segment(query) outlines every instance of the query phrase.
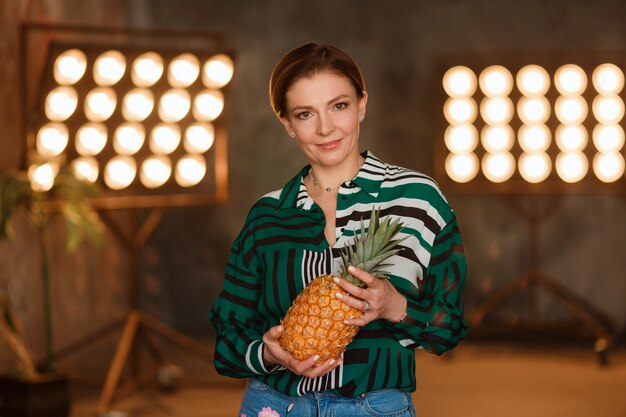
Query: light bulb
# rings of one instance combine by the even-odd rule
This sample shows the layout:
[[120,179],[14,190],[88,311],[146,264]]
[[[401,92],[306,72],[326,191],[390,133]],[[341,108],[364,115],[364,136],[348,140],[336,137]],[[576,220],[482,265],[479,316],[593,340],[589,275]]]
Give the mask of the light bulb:
[[123,117],[127,120],[134,122],[140,122],[146,119],[151,114],[154,107],[154,98],[153,94],[150,90],[141,88],[130,90],[123,99],[122,110]]
[[52,122],[46,124],[38,131],[36,139],[36,148],[38,153],[42,156],[47,158],[50,157],[54,157],[60,155],[65,149],[69,140],[69,134],[67,126],[65,124]]
[[510,150],[514,143],[514,133],[512,128],[508,125],[491,126],[487,125],[481,130],[481,142],[486,151],[491,153],[506,152]]
[[552,167],[550,159],[546,153],[523,153],[520,157],[518,167],[521,175],[528,183],[538,183],[544,181],[549,175]]
[[49,162],[49,163],[31,165],[28,171],[28,175],[32,190],[39,192],[45,192],[50,190],[54,184],[55,179],[58,173],[59,168],[57,164]]
[[224,95],[218,90],[204,90],[195,97],[193,104],[193,116],[197,121],[210,122],[216,119],[222,113],[224,106]]
[[518,135],[518,140],[521,147],[525,152],[530,153],[543,152],[548,149],[551,141],[551,136],[550,131],[546,125],[541,124],[537,125],[522,125],[519,130]]
[[482,71],[479,77],[479,84],[480,88],[487,97],[506,96],[511,92],[513,85],[513,79],[509,70],[502,66],[494,65],[486,68]]
[[202,80],[205,86],[210,89],[218,89],[223,87],[231,81],[234,71],[234,65],[232,59],[228,56],[224,54],[219,54],[212,57],[203,65]]
[[577,96],[582,94],[586,90],[587,84],[587,77],[584,71],[579,66],[571,64],[567,64],[558,68],[555,73],[554,80],[555,85],[559,93],[565,96]]
[[625,139],[625,134],[620,125],[606,125],[598,124],[594,129],[592,135],[594,144],[598,151],[606,153],[619,152],[624,145]]
[[550,106],[548,100],[544,97],[534,97],[530,98],[526,97],[522,97],[518,102],[517,107],[518,115],[524,124],[541,124],[546,122],[550,115]]
[[561,96],[557,98],[555,106],[555,112],[558,120],[563,124],[568,125],[581,124],[587,117],[588,110],[586,101],[581,96],[573,96],[569,97]]
[[86,56],[81,50],[75,49],[71,49],[65,51],[59,55],[55,61],[53,72],[55,81],[61,85],[72,85],[79,81],[83,76],[86,70]]
[[610,96],[596,96],[593,101],[592,108],[594,116],[599,123],[606,124],[616,124],[620,122],[624,115],[624,103],[620,97],[616,95],[612,95]]
[[442,82],[445,92],[451,97],[469,97],[473,95],[477,87],[477,79],[475,73],[467,67],[463,66],[454,66],[445,72]]
[[180,159],[176,165],[175,176],[175,180],[181,187],[190,187],[196,185],[203,179],[206,174],[206,162],[200,155],[187,155]]
[[513,113],[513,105],[511,101],[508,97],[486,97],[481,101],[480,110],[481,116],[486,123],[491,125],[506,124],[512,119]]
[[515,171],[515,160],[512,154],[508,152],[503,152],[499,153],[488,153],[483,156],[482,163],[482,169],[483,173],[488,180],[495,183],[500,183],[509,180]]
[[624,84],[624,74],[618,66],[608,63],[604,63],[595,68],[592,75],[592,82],[597,92],[602,95],[613,95],[618,94],[622,91]]
[[459,125],[452,125],[447,128],[444,134],[444,140],[447,147],[452,153],[462,153],[474,151],[478,143],[478,133],[475,127],[470,124],[461,124]]
[[126,57],[120,52],[115,50],[111,50],[100,55],[94,62],[93,73],[94,79],[99,86],[107,87],[116,84],[123,76],[126,70]]
[[98,123],[87,123],[79,128],[76,135],[76,141],[75,145],[78,153],[83,156],[93,156],[99,154],[105,146],[107,141],[107,131],[105,125]]
[[110,118],[116,108],[117,100],[115,93],[111,88],[100,87],[93,90],[88,93],[85,99],[85,114],[90,121],[95,122],[101,122]]
[[48,95],[45,102],[45,112],[46,116],[49,120],[59,122],[67,120],[75,111],[78,103],[78,96],[76,91],[73,87],[61,86],[53,89]]
[[175,151],[179,144],[181,139],[181,135],[180,128],[175,124],[160,123],[156,126],[153,129],[150,136],[150,149],[153,153],[161,155],[162,154],[170,154]]
[[550,78],[546,70],[542,67],[537,65],[531,64],[532,65],[527,65],[519,70],[516,76],[516,82],[519,90],[524,96],[531,97],[542,96],[546,94],[550,86]]
[[73,160],[71,164],[72,169],[75,175],[88,181],[93,183],[97,180],[99,173],[99,169],[97,160],[93,157],[80,157]]
[[444,115],[447,121],[451,124],[473,123],[475,121],[477,114],[477,106],[475,101],[471,98],[449,98],[444,105]]
[[187,152],[192,154],[203,153],[209,150],[213,146],[215,135],[215,130],[213,124],[197,122],[191,125],[186,129],[184,137],[184,142],[183,144],[184,148]]
[[184,53],[173,59],[168,68],[168,81],[171,86],[174,87],[182,88],[190,86],[198,77],[200,72],[200,65],[198,59],[195,55],[188,53]]
[[162,186],[170,178],[172,169],[171,162],[169,158],[165,156],[151,156],[146,158],[142,164],[140,174],[140,180],[142,184],[148,188],[156,188]]
[[611,153],[597,153],[594,158],[593,163],[593,170],[598,179],[606,183],[614,182],[621,178],[624,175],[625,165],[624,157],[618,152],[613,152]]
[[162,76],[164,69],[163,58],[158,54],[154,52],[145,52],[137,57],[132,64],[131,79],[134,85],[138,87],[149,87],[155,84]]
[[570,183],[578,182],[584,178],[588,171],[588,161],[585,155],[581,152],[563,152],[558,154],[555,162],[556,172],[563,181]]
[[564,152],[582,151],[586,147],[588,140],[588,135],[586,129],[581,125],[574,125],[570,126],[564,125],[558,125],[555,136],[556,143],[560,150]]
[[122,155],[134,155],[140,150],[144,143],[145,139],[145,130],[143,125],[139,123],[126,122],[119,126],[114,133],[113,148],[116,153]]
[[191,105],[189,93],[183,89],[173,89],[164,93],[159,102],[158,112],[160,119],[166,122],[177,122],[184,118],[188,114]]
[[446,174],[454,181],[460,183],[465,183],[474,179],[478,172],[480,166],[477,156],[473,153],[466,153],[464,154],[449,154],[446,159],[445,164]]
[[128,187],[133,181],[136,175],[137,168],[135,160],[131,157],[125,156],[116,156],[107,163],[105,168],[104,177],[105,184],[112,190],[119,190]]

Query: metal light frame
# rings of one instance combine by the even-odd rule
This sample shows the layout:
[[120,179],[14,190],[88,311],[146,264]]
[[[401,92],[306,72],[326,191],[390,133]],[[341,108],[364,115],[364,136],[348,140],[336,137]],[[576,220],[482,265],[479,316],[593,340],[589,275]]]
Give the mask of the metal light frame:
[[[154,51],[171,56],[188,51],[203,57],[223,53],[233,58],[233,52],[228,49],[221,35],[214,33],[162,30],[149,30],[118,28],[104,28],[28,23],[21,26],[21,39],[20,60],[22,69],[20,83],[22,94],[22,168],[26,169],[34,153],[36,130],[42,125],[43,99],[43,89],[51,75],[51,56],[60,48],[67,49],[77,47],[92,51],[114,49],[136,55],[143,51]],[[103,195],[90,201],[96,209],[108,209],[174,207],[209,205],[224,202],[228,196],[228,167],[227,140],[228,98],[225,97],[223,113],[211,123],[215,126],[215,139],[212,147],[207,153],[207,175],[198,185],[188,188],[179,187],[171,181],[156,189],[134,186],[118,191],[110,190],[103,186]],[[69,148],[73,142],[71,135]],[[228,85],[222,89],[227,92]]]
[[[463,194],[517,194],[626,193],[626,174],[614,182],[606,183],[595,177],[591,165],[595,151],[591,138],[591,134],[596,123],[590,106],[596,94],[591,83],[591,73],[596,66],[605,63],[614,63],[626,73],[626,59],[623,53],[615,51],[598,51],[586,53],[564,51],[559,53],[532,53],[526,52],[517,54],[503,53],[445,56],[437,59],[436,84],[434,95],[438,112],[433,121],[438,119],[434,150],[435,155],[433,174],[438,183],[448,192]],[[538,183],[530,183],[523,179],[517,170],[510,179],[500,183],[493,182],[487,179],[480,170],[475,178],[465,183],[456,182],[447,175],[445,168],[445,159],[450,152],[444,143],[443,136],[448,123],[443,114],[444,104],[448,97],[442,88],[442,78],[447,70],[458,65],[469,66],[478,76],[483,69],[493,65],[500,65],[508,69],[514,78],[518,70],[529,64],[536,64],[546,69],[551,78],[551,85],[545,96],[550,104],[551,112],[546,124],[553,137],[547,152],[552,163],[552,170],[547,179]],[[555,171],[554,163],[559,150],[554,139],[556,128],[560,124],[555,115],[554,104],[559,94],[554,86],[553,77],[556,70],[564,64],[576,64],[584,70],[588,78],[588,86],[582,96],[589,108],[587,117],[582,124],[589,134],[589,143],[583,151],[589,162],[589,170],[586,176],[578,182],[568,183],[559,178]],[[510,124],[514,132],[514,144],[511,151],[517,163],[522,150],[517,139],[517,133],[522,123],[515,110]],[[509,96],[515,109],[518,100],[522,95],[515,86]],[[480,140],[475,152],[480,162],[486,151],[481,145]],[[480,131],[486,123],[479,115],[473,125]],[[474,97],[478,106],[484,95],[478,87]],[[618,96],[626,102],[626,87]],[[619,123],[622,128],[626,128],[626,117]],[[626,145],[620,150],[623,156],[626,151]]]
[[[542,287],[573,318],[589,333],[595,337],[594,349],[598,355],[599,363],[605,365],[608,361],[607,350],[612,343],[611,323],[567,290],[551,280],[541,269],[540,229],[544,221],[556,211],[567,194],[626,194],[626,173],[614,182],[606,183],[597,178],[592,171],[591,162],[596,151],[590,136],[596,122],[591,109],[591,104],[597,93],[591,84],[591,75],[594,68],[605,63],[615,64],[626,74],[626,59],[624,54],[618,51],[596,51],[587,53],[570,51],[543,53],[523,51],[518,53],[501,53],[446,56],[437,60],[437,77],[434,83],[437,91],[432,93],[439,100],[436,105],[439,114],[433,116],[433,120],[439,120],[434,149],[434,177],[444,191],[449,194],[466,195],[470,194],[500,197],[528,227],[528,270],[516,279],[493,292],[468,315],[468,319],[476,328],[483,323],[483,319],[522,290],[528,289],[532,317],[536,302],[534,287]],[[514,80],[518,70],[532,63],[544,68],[550,76],[550,87],[545,96],[550,104],[551,112],[545,124],[551,132],[552,139],[547,153],[552,163],[552,169],[546,180],[536,183],[527,182],[521,175],[517,167],[512,177],[502,182],[492,182],[479,170],[477,176],[466,182],[455,182],[446,172],[445,161],[449,151],[444,141],[444,132],[449,124],[443,113],[444,105],[448,97],[442,86],[442,79],[447,70],[455,66],[466,66],[479,75],[483,69],[493,65],[499,65],[509,69]],[[588,116],[581,124],[589,133],[589,140],[584,152],[590,165],[586,176],[578,182],[568,183],[561,179],[555,171],[554,164],[558,149],[555,139],[555,130],[560,123],[554,112],[554,104],[559,93],[554,86],[554,72],[564,64],[576,64],[584,70],[588,79],[588,85],[582,96],[588,105]],[[516,134],[522,122],[515,110],[510,124],[514,132],[514,143],[511,152],[517,164],[522,151]],[[516,109],[518,100],[522,95],[513,82],[513,90],[508,96]],[[479,132],[486,123],[479,115],[473,124]],[[480,140],[475,151],[480,162],[486,150],[481,147]],[[484,95],[478,87],[474,96],[478,106]],[[536,331],[542,326],[531,321],[526,330]],[[623,102],[626,95],[626,87],[618,94]],[[622,118],[619,124],[624,130],[626,118]],[[623,156],[626,151],[626,145],[619,151]]]
[[[132,391],[145,381],[146,375],[153,376],[165,358],[144,329],[156,333],[204,359],[212,356],[210,349],[142,312],[140,308],[140,254],[146,243],[161,221],[167,209],[194,206],[207,206],[224,202],[228,197],[227,124],[229,100],[225,97],[223,110],[220,116],[211,122],[215,128],[215,137],[210,152],[211,161],[207,162],[207,174],[210,180],[185,189],[172,183],[153,189],[134,187],[115,191],[103,186],[102,196],[89,200],[111,232],[128,252],[130,260],[129,299],[129,310],[125,320],[110,324],[61,349],[57,357],[70,355],[113,331],[123,323],[123,331],[105,381],[97,410],[103,414],[116,399]],[[20,86],[22,93],[22,169],[27,169],[36,152],[35,132],[42,123],[43,99],[42,90],[51,74],[50,54],[58,48],[82,47],[100,51],[114,49],[137,54],[141,51],[153,51],[171,55],[190,52],[203,57],[224,54],[233,59],[235,54],[226,47],[223,36],[214,33],[182,31],[115,28],[97,28],[81,26],[65,26],[26,23],[22,25],[20,57],[21,71]],[[120,209],[149,212],[140,224],[136,215],[131,228],[128,224],[119,225],[108,213]],[[135,347],[136,342],[145,342],[156,365],[139,374],[139,352]],[[125,364],[130,359],[133,363],[131,377],[120,385]],[[72,155],[65,155],[60,158],[61,165],[66,164]],[[228,85],[220,89],[226,92]]]

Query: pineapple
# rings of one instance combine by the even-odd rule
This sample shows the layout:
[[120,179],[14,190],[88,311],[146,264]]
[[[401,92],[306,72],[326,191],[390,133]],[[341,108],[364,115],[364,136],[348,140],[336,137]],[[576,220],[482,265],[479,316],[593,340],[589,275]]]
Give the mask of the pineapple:
[[[303,360],[313,355],[319,355],[318,363],[340,356],[358,331],[358,326],[344,325],[344,320],[361,316],[363,312],[347,305],[335,297],[335,293],[347,293],[334,283],[332,275],[322,275],[315,278],[294,300],[282,322],[284,330],[278,341],[283,349],[289,351],[297,360]],[[355,230],[355,242],[353,246],[346,246],[341,252],[341,277],[352,283],[361,287],[366,286],[362,281],[348,273],[348,266],[352,265],[364,270],[377,277],[383,279],[387,273],[381,269],[388,265],[383,262],[400,251],[395,248],[401,240],[394,238],[403,226],[398,220],[392,222],[389,217],[380,222],[380,210],[374,209],[371,214],[369,228],[366,233],[363,220],[361,220],[361,231],[358,237]]]

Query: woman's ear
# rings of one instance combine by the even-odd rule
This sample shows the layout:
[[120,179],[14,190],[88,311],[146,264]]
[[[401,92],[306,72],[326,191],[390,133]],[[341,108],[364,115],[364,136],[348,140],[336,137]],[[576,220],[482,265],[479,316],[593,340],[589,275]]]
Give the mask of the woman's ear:
[[294,137],[295,135],[294,131],[292,128],[290,123],[288,119],[284,117],[277,116],[279,120],[286,130],[289,136]]
[[362,92],[362,96],[359,100],[358,106],[359,114],[365,116],[366,112],[366,108],[368,96],[367,92],[365,90],[363,91]]

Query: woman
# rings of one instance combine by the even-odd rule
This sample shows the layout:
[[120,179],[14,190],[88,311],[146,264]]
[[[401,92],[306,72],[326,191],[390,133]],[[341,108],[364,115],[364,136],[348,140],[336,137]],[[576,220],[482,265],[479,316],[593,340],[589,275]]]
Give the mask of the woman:
[[[307,44],[287,53],[276,65],[270,79],[270,99],[274,111],[290,137],[296,141],[309,163],[281,189],[263,196],[254,204],[230,252],[223,291],[211,311],[211,320],[217,332],[215,366],[222,375],[249,378],[240,413],[246,416],[368,416],[415,416],[410,394],[415,390],[415,348],[421,348],[439,355],[452,348],[467,334],[461,299],[466,269],[464,253],[455,215],[434,182],[423,174],[384,163],[369,152],[359,152],[359,131],[365,116],[368,97],[360,69],[346,53],[330,45]],[[317,356],[298,361],[278,344],[282,329],[280,322],[291,302],[307,283],[320,274],[338,274],[340,249],[351,242],[362,217],[374,207],[404,223],[402,251],[390,259],[389,279],[380,280],[359,269],[351,268],[352,274],[367,284],[367,289],[361,289],[341,279],[337,284],[351,295],[339,298],[345,303],[364,312],[363,316],[348,322],[361,328],[342,356],[317,365]]]

